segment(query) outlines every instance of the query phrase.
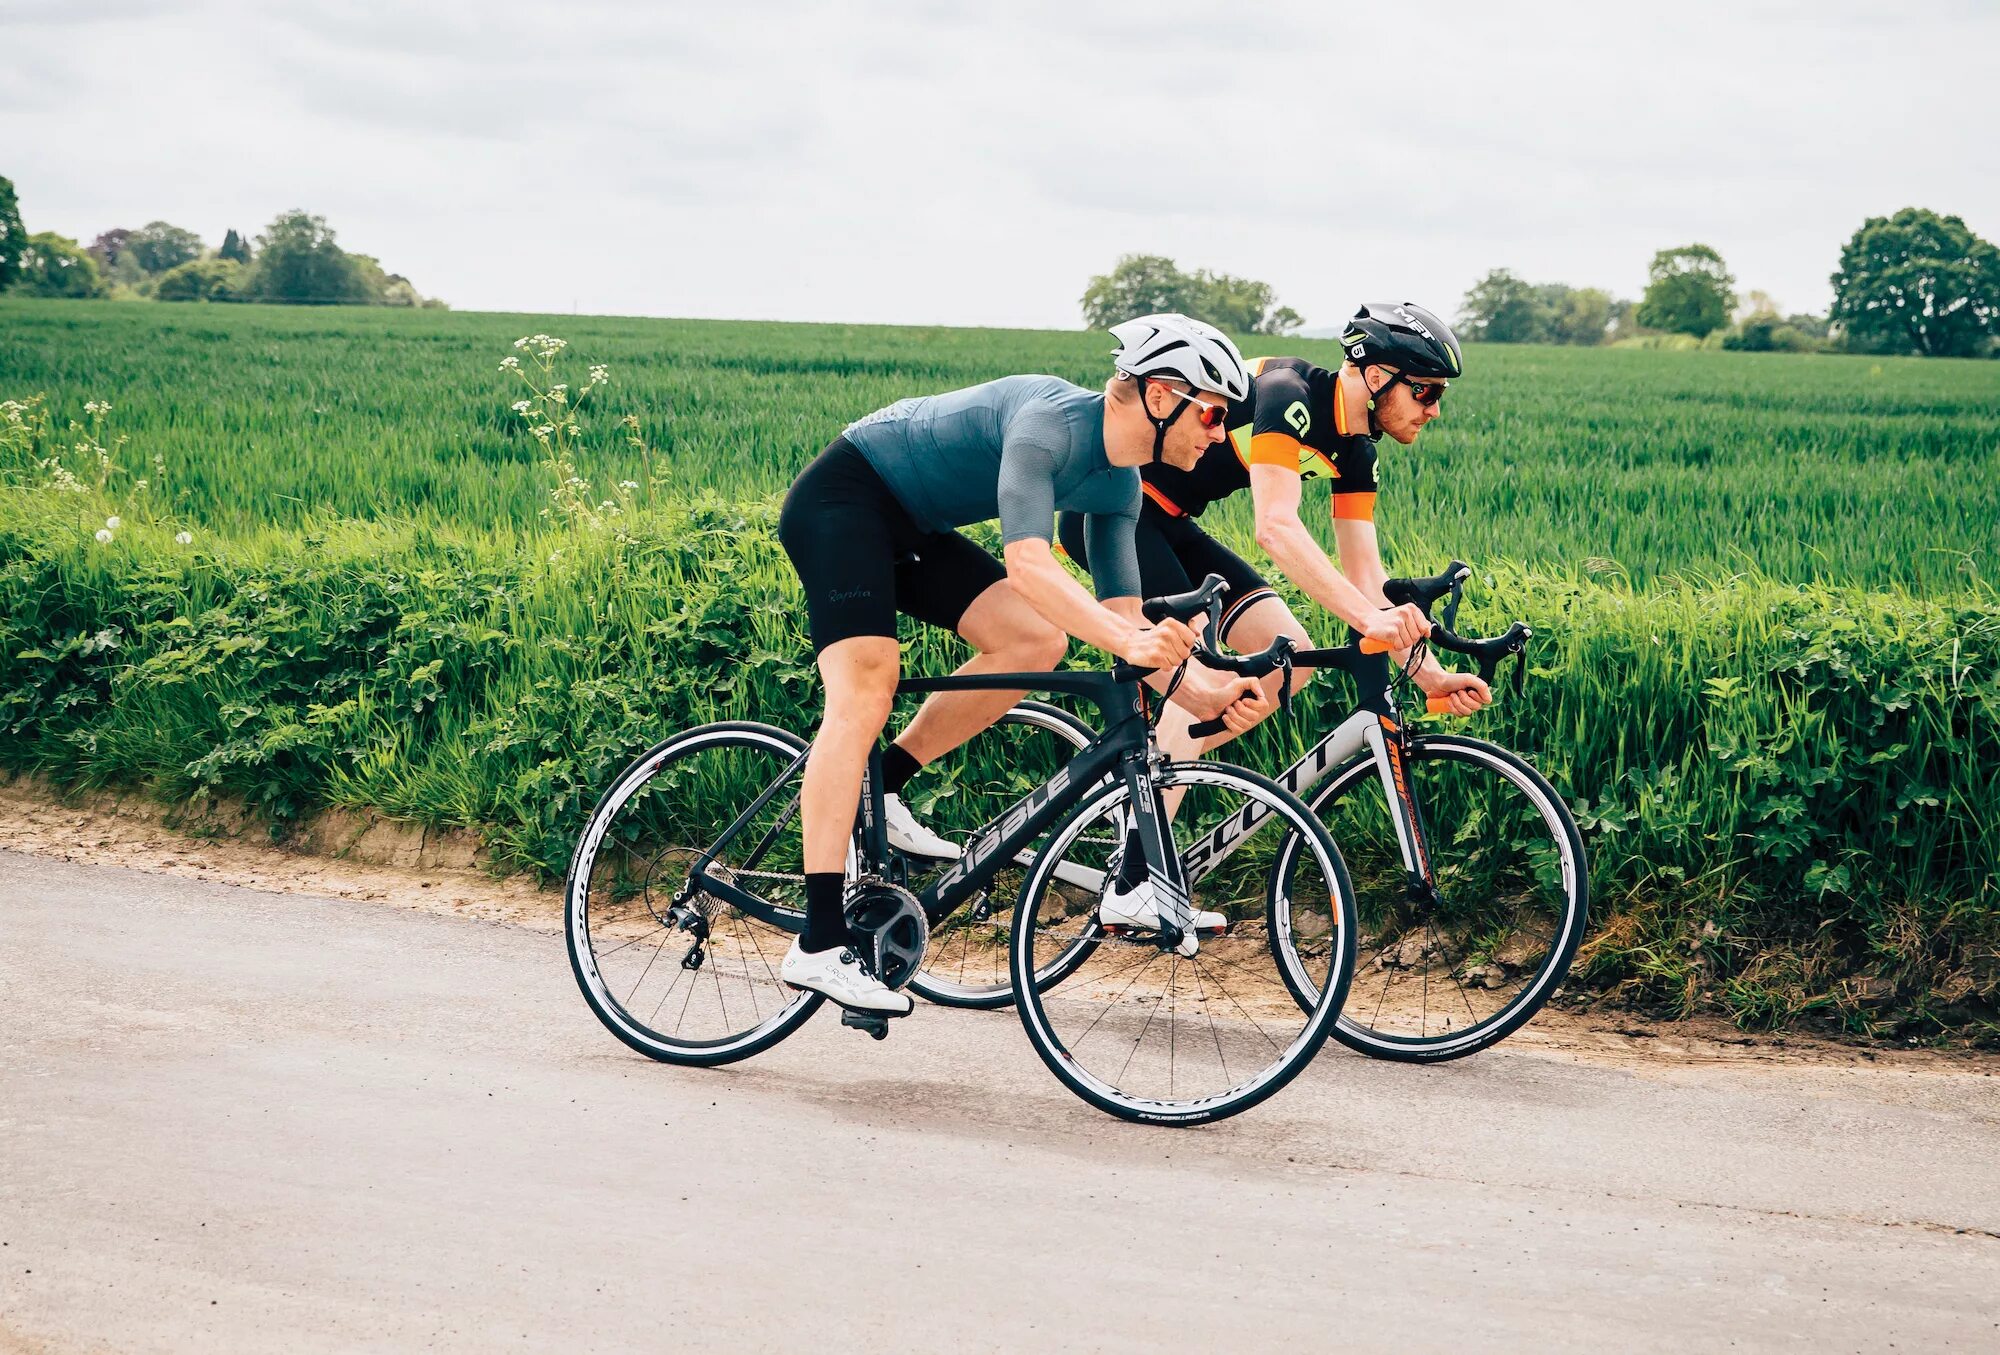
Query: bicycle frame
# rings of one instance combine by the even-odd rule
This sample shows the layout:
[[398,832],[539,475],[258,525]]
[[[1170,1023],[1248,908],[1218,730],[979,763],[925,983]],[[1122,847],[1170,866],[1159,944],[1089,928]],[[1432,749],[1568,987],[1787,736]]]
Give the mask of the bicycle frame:
[[[1390,679],[1388,657],[1344,651],[1313,651],[1315,655],[1348,670],[1360,684],[1362,695],[1354,712],[1332,729],[1320,742],[1274,779],[1303,801],[1320,781],[1364,754],[1374,759],[1389,806],[1410,889],[1427,900],[1435,894],[1424,820],[1404,772],[1403,747],[1406,736]],[[1253,803],[1191,844],[1181,856],[1192,881],[1199,881],[1236,851],[1259,828],[1269,809]]]
[[[963,855],[918,895],[929,919],[935,924],[983,889],[1030,844],[1109,776],[1121,775],[1127,784],[1133,817],[1152,877],[1163,899],[1164,939],[1172,945],[1191,920],[1191,899],[1179,855],[1167,847],[1164,811],[1153,776],[1154,751],[1146,698],[1134,674],[1122,664],[1109,673],[1001,673],[906,679],[898,684],[898,693],[1018,689],[1066,692],[1092,700],[1104,717],[1104,732],[1052,776],[988,824],[965,849]],[[804,751],[696,860],[676,904],[702,891],[780,929],[796,933],[804,928],[802,913],[767,901],[708,871],[724,847],[774,798],[806,760]],[[878,750],[871,753],[864,779],[856,832],[863,873],[887,858]],[[758,856],[777,831],[774,827],[757,846]]]

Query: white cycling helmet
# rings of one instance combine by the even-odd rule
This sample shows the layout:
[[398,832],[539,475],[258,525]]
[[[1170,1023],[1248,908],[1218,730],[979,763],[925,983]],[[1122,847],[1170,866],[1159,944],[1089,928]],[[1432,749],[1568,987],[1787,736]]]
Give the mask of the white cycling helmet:
[[1112,327],[1110,332],[1120,342],[1113,361],[1118,371],[1130,376],[1179,379],[1198,390],[1222,395],[1232,402],[1247,398],[1251,383],[1244,360],[1234,343],[1217,328],[1176,312],[1137,317]]

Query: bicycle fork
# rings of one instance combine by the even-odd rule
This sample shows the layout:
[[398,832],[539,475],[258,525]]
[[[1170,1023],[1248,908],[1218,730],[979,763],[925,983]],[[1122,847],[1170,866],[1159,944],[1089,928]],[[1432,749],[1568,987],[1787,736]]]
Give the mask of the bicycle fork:
[[1130,820],[1127,832],[1136,832],[1160,911],[1160,943],[1167,949],[1178,948],[1192,929],[1194,910],[1181,853],[1174,849],[1169,836],[1169,823],[1162,798],[1151,771],[1149,751],[1141,749],[1128,754],[1120,767],[1126,783]]
[[1409,737],[1406,728],[1392,714],[1379,714],[1363,733],[1381,780],[1404,865],[1406,889],[1411,901],[1423,907],[1435,906],[1438,899],[1424,816],[1412,790],[1407,757]]

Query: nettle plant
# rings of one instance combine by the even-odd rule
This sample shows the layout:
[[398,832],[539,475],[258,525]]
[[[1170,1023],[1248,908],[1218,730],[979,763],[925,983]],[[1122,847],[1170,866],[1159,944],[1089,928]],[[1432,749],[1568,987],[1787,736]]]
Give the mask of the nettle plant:
[[641,490],[650,504],[665,474],[643,436],[637,416],[629,413],[616,420],[625,442],[647,468],[645,481],[619,480],[609,492],[599,493],[577,467],[585,428],[580,417],[586,406],[610,381],[606,364],[590,364],[586,380],[575,387],[556,379],[568,341],[545,334],[538,334],[515,340],[516,354],[502,359],[498,370],[515,375],[528,387],[529,395],[510,406],[542,448],[542,464],[549,476],[549,505],[538,510],[541,518],[595,531],[611,527],[634,512]]
[[193,533],[178,521],[163,493],[165,458],[155,454],[146,473],[137,473],[122,463],[130,438],[109,433],[110,402],[87,400],[84,420],[71,420],[59,434],[41,393],[23,400],[0,401],[0,450],[26,471],[28,488],[76,501],[95,525],[93,535],[98,542],[109,546],[128,523],[175,529],[174,541],[184,546],[193,543]]

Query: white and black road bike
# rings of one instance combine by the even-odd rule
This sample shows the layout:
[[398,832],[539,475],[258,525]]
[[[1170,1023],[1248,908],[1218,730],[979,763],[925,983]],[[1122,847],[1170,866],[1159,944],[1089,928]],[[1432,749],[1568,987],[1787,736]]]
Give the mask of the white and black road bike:
[[[1333,1037],[1356,1051],[1388,1060],[1428,1062],[1464,1057],[1504,1039],[1539,1012],[1566,976],[1586,927],[1588,882],[1581,836],[1561,797],[1528,761],[1486,740],[1412,728],[1398,701],[1421,651],[1400,671],[1378,647],[1359,643],[1292,654],[1297,666],[1345,671],[1358,683],[1359,701],[1315,745],[1274,779],[1309,805],[1339,845],[1354,888],[1357,971]],[[1489,684],[1509,657],[1515,694],[1523,690],[1528,627],[1518,623],[1490,639],[1467,639],[1454,630],[1469,567],[1456,562],[1434,578],[1389,580],[1385,589],[1391,604],[1414,603],[1434,622],[1428,644],[1472,658]],[[1266,931],[1289,988],[1303,1005],[1316,1002],[1321,949],[1346,928],[1281,885],[1295,844],[1286,837],[1266,875],[1273,885]],[[952,947],[984,914],[1007,918],[1007,898],[998,890],[934,943],[912,988],[937,1002],[998,1007],[1013,1000],[1005,974],[978,959],[989,947]],[[1185,873],[1197,883],[1251,846],[1263,824],[1255,818],[1209,818],[1185,804],[1174,818]],[[1089,728],[1059,709],[1022,707],[1015,712],[1013,760],[1034,768],[1089,739]],[[1102,886],[1102,877],[1078,872],[1072,883],[1085,892]]]

